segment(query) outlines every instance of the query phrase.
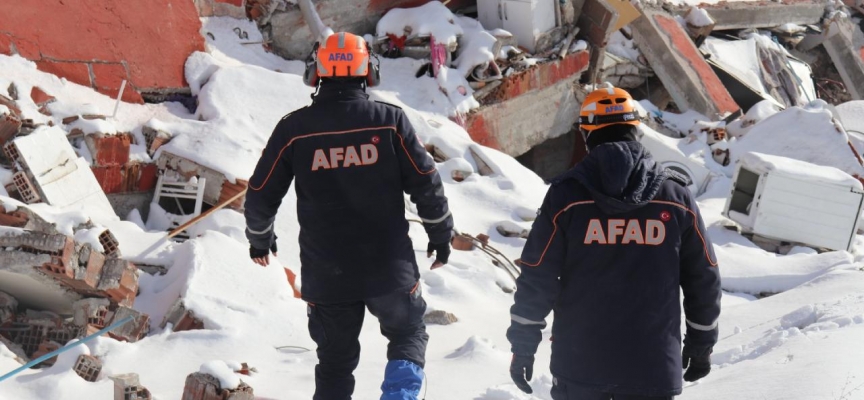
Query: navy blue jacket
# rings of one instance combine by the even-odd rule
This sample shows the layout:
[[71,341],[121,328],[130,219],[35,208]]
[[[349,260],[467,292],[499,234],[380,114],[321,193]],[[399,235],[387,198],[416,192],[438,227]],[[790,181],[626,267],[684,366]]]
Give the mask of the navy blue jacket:
[[700,352],[710,351],[717,340],[721,290],[716,258],[695,202],[686,187],[686,179],[660,167],[637,141],[605,143],[591,151],[586,159],[553,182],[544,201],[522,254],[522,275],[518,278],[510,328],[507,334],[515,354],[535,354],[547,316],[553,310],[551,373],[566,382],[603,392],[646,396],[668,396],[681,394],[682,376],[679,287],[683,289],[687,329],[685,343]]
[[392,105],[371,101],[359,84],[329,82],[322,86],[311,105],[285,116],[277,125],[250,180],[245,206],[246,234],[253,248],[268,249],[274,239],[273,226],[276,213],[292,181],[296,180],[297,205],[303,298],[307,301],[321,303],[348,302],[382,295],[416,284],[419,274],[405,216],[404,192],[415,202],[431,243],[449,242],[453,224],[440,177],[433,161],[417,138],[414,129],[401,109]]

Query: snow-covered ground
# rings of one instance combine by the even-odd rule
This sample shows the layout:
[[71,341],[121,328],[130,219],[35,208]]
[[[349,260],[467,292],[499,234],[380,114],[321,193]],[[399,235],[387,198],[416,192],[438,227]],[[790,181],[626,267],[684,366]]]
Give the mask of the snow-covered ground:
[[[261,399],[309,399],[313,390],[314,344],[306,332],[306,304],[294,298],[280,266],[299,269],[295,196],[292,190],[280,211],[276,224],[280,250],[278,262],[264,269],[249,261],[242,214],[223,209],[194,232],[201,236],[179,245],[164,243],[159,232],[146,232],[136,216],[119,216],[129,221],[104,223],[118,236],[124,255],[135,261],[163,264],[171,268],[165,276],[142,275],[135,308],[152,316],[152,334],[134,345],[100,337],[84,350],[105,359],[103,379],[89,384],[64,367],[28,371],[0,384],[1,400],[72,399],[109,399],[114,389],[108,375],[136,372],[157,399],[179,399],[187,375],[202,368],[224,370],[222,362],[247,362],[259,372],[243,379]],[[726,226],[732,223],[721,215],[730,188],[732,168],[716,165],[705,147],[681,141],[677,147],[715,174],[699,202],[718,256],[726,290],[720,322],[721,339],[714,351],[714,370],[706,379],[687,385],[681,399],[864,399],[864,276],[861,253],[864,237],[858,236],[855,252],[820,253],[800,247],[785,255],[770,254]],[[187,63],[187,77],[201,104],[194,116],[177,103],[153,105],[122,104],[113,127],[139,135],[143,124],[158,125],[176,136],[165,148],[194,159],[233,178],[248,178],[276,121],[285,114],[310,103],[311,89],[301,84],[302,63],[284,61],[255,47],[238,45],[235,26],[257,36],[255,26],[245,21],[217,18],[205,20],[204,29],[218,40],[208,39],[207,52],[193,54]],[[454,252],[449,265],[431,272],[425,253],[426,237],[422,227],[413,223],[410,233],[421,265],[423,290],[430,309],[454,313],[460,321],[449,326],[429,325],[426,399],[550,400],[549,345],[541,345],[536,364],[533,396],[521,393],[510,381],[508,370],[510,355],[506,334],[514,281],[481,251]],[[509,156],[473,143],[463,129],[448,119],[454,107],[433,78],[413,76],[423,62],[409,59],[382,60],[383,85],[371,91],[372,98],[403,106],[424,143],[433,144],[451,159],[438,165],[459,231],[473,234],[486,233],[492,244],[512,260],[518,258],[524,239],[502,237],[495,228],[499,223],[528,229],[547,188],[540,178]],[[744,137],[729,144],[730,150],[793,156],[856,173],[858,169],[838,144],[844,141],[821,104],[755,117],[759,121]],[[23,94],[36,84],[59,99],[51,106],[57,125],[63,116],[94,111],[111,114],[112,99],[36,70],[33,64],[18,57],[0,56],[0,88],[15,82]],[[377,399],[385,362],[386,343],[370,314],[365,323],[355,399]],[[159,328],[159,322],[179,295],[204,323],[206,330],[178,332]],[[21,366],[8,349],[0,345],[0,374]],[[802,153],[786,145],[785,133],[799,146],[831,146],[832,151]],[[81,215],[57,213],[42,205],[36,211],[67,224]],[[480,176],[472,149],[495,171],[492,175]],[[475,172],[461,183],[451,179],[451,170],[469,167]],[[48,122],[33,105],[23,104],[26,117]],[[1,183],[7,184],[12,175],[0,168]]]

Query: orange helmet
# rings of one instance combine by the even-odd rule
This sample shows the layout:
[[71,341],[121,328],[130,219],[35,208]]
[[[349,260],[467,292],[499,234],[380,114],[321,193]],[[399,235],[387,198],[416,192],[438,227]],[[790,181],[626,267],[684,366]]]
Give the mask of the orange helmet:
[[327,37],[323,44],[317,42],[307,62],[304,81],[309,86],[317,86],[321,77],[365,77],[368,86],[377,86],[380,80],[380,74],[378,66],[371,63],[370,56],[370,47],[362,37],[346,32],[338,32]]
[[579,123],[580,128],[589,132],[614,124],[624,124],[636,126],[640,124],[638,113],[636,109],[634,100],[628,92],[622,89],[613,87],[612,85],[607,83],[605,86],[595,90],[587,95],[580,110]]

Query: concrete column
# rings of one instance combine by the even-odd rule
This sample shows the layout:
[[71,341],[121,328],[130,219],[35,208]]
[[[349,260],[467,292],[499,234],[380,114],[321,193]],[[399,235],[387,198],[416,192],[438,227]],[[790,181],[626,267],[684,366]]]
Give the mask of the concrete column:
[[822,43],[840,74],[845,85],[852,98],[856,100],[860,100],[864,99],[864,60],[862,60],[864,53],[862,47],[855,45],[853,38],[856,27],[848,18],[843,18],[832,21],[827,30],[830,36]]
[[725,87],[693,43],[687,32],[673,17],[662,12],[645,9],[644,15],[631,24],[635,43],[646,58],[657,76],[669,92],[676,104],[682,111],[691,109],[716,120],[726,113],[732,113],[740,108],[735,102]]

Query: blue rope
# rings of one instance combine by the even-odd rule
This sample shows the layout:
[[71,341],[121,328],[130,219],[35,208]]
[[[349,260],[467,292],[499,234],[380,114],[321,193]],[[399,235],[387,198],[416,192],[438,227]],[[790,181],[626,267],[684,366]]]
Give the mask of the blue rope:
[[11,377],[40,363],[80,345],[92,340],[99,336],[103,335],[107,332],[125,324],[132,320],[133,316],[128,316],[99,331],[76,342],[67,345],[61,348],[44,355],[0,377],[0,382]]

